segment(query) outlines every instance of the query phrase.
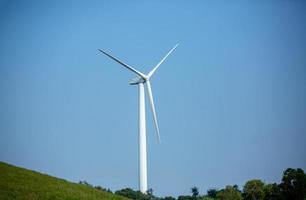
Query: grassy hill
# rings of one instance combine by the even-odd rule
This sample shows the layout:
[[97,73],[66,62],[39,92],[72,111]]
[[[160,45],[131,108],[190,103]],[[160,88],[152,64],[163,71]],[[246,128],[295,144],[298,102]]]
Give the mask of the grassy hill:
[[1,162],[0,163],[0,199],[3,200],[13,199],[32,200],[47,200],[51,199],[64,200],[104,200],[108,199],[115,200],[126,200],[128,199],[107,192],[101,191],[97,189],[84,185],[75,183],[68,182],[68,181],[43,174],[33,171],[17,167]]

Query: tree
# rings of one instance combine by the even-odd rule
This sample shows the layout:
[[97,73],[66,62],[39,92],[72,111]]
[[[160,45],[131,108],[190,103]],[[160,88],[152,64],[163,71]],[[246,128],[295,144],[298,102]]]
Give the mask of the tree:
[[94,186],[86,181],[79,181],[79,184],[85,185],[91,187],[92,187]]
[[282,181],[280,185],[282,196],[287,200],[291,199],[298,200],[303,200],[306,196],[306,176],[303,170],[299,168],[297,169],[288,168],[288,169],[284,171]]
[[243,195],[245,200],[264,200],[264,194],[265,196],[264,189],[264,184],[261,180],[257,179],[252,180],[248,181],[247,181],[245,185],[244,186],[243,191]]
[[206,196],[202,196],[204,197],[199,197],[199,200],[215,200],[215,198],[213,198]]
[[194,186],[194,187],[191,188],[192,196],[195,200],[198,196],[199,194],[199,192],[198,188]]
[[178,200],[193,200],[195,199],[191,196],[187,195],[187,196],[182,195],[178,197]]
[[99,186],[94,186],[95,189],[106,192],[112,193],[113,192],[109,189],[104,188],[98,185]]
[[216,198],[217,192],[219,192],[215,189],[209,189],[207,192],[207,196],[211,198]]
[[268,184],[264,186],[264,200],[280,200],[281,198],[280,187],[275,183],[273,184]]
[[153,189],[151,188],[150,187],[147,191],[147,195],[152,196],[153,196]]
[[221,189],[218,193],[217,192],[216,199],[221,200],[242,200],[241,194],[232,186],[226,186],[226,188],[225,189]]
[[135,191],[130,188],[124,188],[126,189],[119,190],[115,192],[115,194],[125,197],[132,199],[143,200],[147,200],[154,199],[154,197],[144,194],[143,193],[139,191]]
[[233,184],[233,188],[240,193],[242,192],[239,190],[239,187],[236,183],[234,186]]
[[170,196],[167,196],[161,199],[162,200],[175,200],[175,198]]
[[241,197],[240,191],[239,193],[236,189],[235,190],[233,186],[226,186],[226,188],[221,190],[217,193],[216,198],[218,200],[242,200],[242,195]]

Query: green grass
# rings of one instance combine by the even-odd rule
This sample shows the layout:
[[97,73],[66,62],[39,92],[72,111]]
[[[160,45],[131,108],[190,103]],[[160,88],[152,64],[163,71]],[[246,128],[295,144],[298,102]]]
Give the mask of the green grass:
[[58,200],[104,200],[108,199],[115,200],[126,200],[128,199],[107,192],[101,191],[92,187],[80,184],[69,182],[68,181],[43,174],[33,171],[17,167],[7,164],[3,162],[0,162],[0,200],[9,200],[13,199],[20,200],[49,200],[53,199]]

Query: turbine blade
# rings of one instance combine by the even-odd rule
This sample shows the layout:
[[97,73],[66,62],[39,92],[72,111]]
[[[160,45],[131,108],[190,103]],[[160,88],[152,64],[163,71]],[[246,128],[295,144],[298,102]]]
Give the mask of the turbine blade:
[[166,55],[152,70],[148,73],[148,77],[151,77],[153,74],[157,69],[164,61],[177,47],[179,44],[176,44]]
[[142,77],[146,79],[146,75],[145,75],[137,70],[128,65],[116,58],[112,56],[104,51],[100,49],[98,50],[110,58],[122,65],[133,72]]
[[148,81],[146,81],[148,95],[149,97],[150,105],[153,116],[155,127],[158,138],[159,143],[161,142],[160,137],[158,124],[156,115],[154,103],[152,91],[149,79]]

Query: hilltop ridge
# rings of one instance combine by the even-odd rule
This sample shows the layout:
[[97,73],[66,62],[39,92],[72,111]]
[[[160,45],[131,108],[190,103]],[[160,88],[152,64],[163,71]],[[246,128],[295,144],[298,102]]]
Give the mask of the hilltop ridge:
[[0,162],[0,200],[18,199],[29,200],[41,199],[80,200],[104,200],[108,199],[115,200],[128,200],[126,198],[90,187],[82,184],[74,183],[58,178],[30,170],[18,167],[2,162]]

